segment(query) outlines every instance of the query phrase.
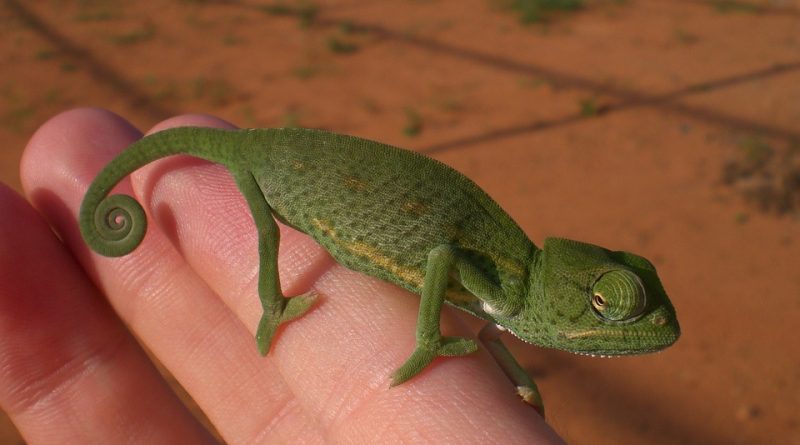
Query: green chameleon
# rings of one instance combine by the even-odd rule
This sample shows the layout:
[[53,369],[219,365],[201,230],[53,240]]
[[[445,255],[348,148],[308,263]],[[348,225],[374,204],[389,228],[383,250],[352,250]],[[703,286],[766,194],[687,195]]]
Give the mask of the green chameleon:
[[275,219],[315,238],[341,265],[399,285],[421,296],[414,352],[392,376],[392,387],[417,375],[438,356],[458,356],[476,351],[477,345],[473,339],[441,336],[439,323],[442,303],[448,303],[489,322],[479,335],[525,400],[544,412],[536,386],[499,340],[499,330],[507,331],[529,343],[583,354],[606,355],[636,354],[660,350],[677,341],[680,331],[676,316],[652,264],[641,256],[565,239],[548,238],[539,250],[511,218],[476,184],[448,166],[419,154],[364,139],[309,129],[258,129],[232,130],[186,127],[154,133],[134,143],[104,168],[87,191],[80,212],[80,230],[90,247],[104,256],[124,256],[136,248],[146,232],[146,217],[140,204],[128,195],[107,195],[123,177],[155,159],[185,153],[224,165],[231,172],[252,213],[258,231],[260,263],[258,290],[264,312],[255,336],[262,356],[268,352],[278,326],[307,312],[317,297],[314,291],[287,299],[281,292],[277,266],[279,233]]

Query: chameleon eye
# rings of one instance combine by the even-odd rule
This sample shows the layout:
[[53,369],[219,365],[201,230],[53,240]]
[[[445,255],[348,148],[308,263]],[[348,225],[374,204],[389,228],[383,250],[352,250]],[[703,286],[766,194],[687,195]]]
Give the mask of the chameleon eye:
[[592,303],[595,309],[599,311],[603,311],[605,310],[606,302],[604,297],[599,293],[595,293],[592,298]]
[[638,276],[629,270],[614,270],[601,275],[594,284],[591,302],[594,309],[602,318],[613,321],[623,321],[631,319],[641,314],[644,310],[646,303],[646,295],[644,287]]

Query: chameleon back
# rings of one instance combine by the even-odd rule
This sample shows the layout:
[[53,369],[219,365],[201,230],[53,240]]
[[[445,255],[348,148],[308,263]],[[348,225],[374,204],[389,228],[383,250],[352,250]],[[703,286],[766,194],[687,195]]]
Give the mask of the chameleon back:
[[450,244],[474,255],[474,259],[503,267],[496,273],[517,275],[524,282],[530,256],[535,247],[521,229],[491,198],[469,179],[444,164],[410,151],[354,137],[306,129],[257,130],[253,137],[263,141],[264,150],[259,150],[249,162],[260,167],[253,173],[266,199],[279,220],[310,235],[323,245],[342,265],[394,283],[417,293],[421,292],[428,252],[439,245]]

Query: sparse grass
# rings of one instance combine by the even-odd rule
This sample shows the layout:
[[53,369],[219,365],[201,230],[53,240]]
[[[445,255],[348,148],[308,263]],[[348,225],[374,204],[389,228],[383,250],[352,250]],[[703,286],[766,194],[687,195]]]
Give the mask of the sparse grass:
[[331,52],[341,54],[350,54],[358,51],[359,47],[356,43],[343,40],[336,36],[332,36],[328,38],[327,43],[328,48]]
[[465,107],[464,101],[460,98],[451,96],[443,98],[438,102],[438,107],[442,110],[449,113],[455,113],[463,111]]
[[347,20],[339,22],[335,33],[328,37],[327,44],[329,50],[334,53],[349,54],[357,51],[361,48],[357,42],[358,34],[364,34],[356,26],[355,24]]
[[413,137],[417,136],[422,132],[423,128],[423,120],[421,116],[414,108],[408,107],[405,111],[406,122],[403,128],[403,134],[409,137]]
[[546,22],[558,13],[574,11],[580,9],[584,6],[583,0],[495,0],[505,9],[513,10],[518,14],[520,22],[524,24],[529,24]]
[[64,61],[60,66],[61,71],[67,73],[69,73],[77,71],[78,67],[74,63],[69,61]]
[[293,8],[280,1],[272,4],[259,5],[258,9],[267,14],[280,16],[281,15],[294,15],[295,13]]
[[156,27],[151,23],[147,23],[142,27],[129,32],[116,35],[111,37],[112,43],[123,46],[136,44],[150,40],[155,37],[156,31]]
[[755,4],[736,0],[713,0],[709,2],[718,12],[723,13],[739,12],[742,13],[757,13],[761,12],[760,6]]
[[309,27],[314,21],[318,14],[318,7],[313,1],[301,1],[298,6],[290,6],[282,1],[277,1],[271,4],[266,4],[258,6],[258,9],[267,14],[279,16],[295,16],[298,18],[300,27]]
[[338,25],[339,32],[346,35],[347,34],[351,34],[355,32],[355,26],[351,21],[347,20],[340,22]]
[[52,59],[56,56],[56,52],[52,49],[47,48],[49,49],[44,49],[40,50],[35,53],[35,58],[38,60],[48,60]]
[[752,168],[760,168],[774,155],[774,148],[768,143],[759,137],[751,135],[741,140],[737,146],[741,153],[743,154],[745,162]]
[[777,148],[759,136],[749,136],[740,140],[737,145],[737,152],[723,166],[722,182],[740,192],[748,203],[755,205],[760,211],[768,213],[786,214],[793,213],[800,216],[800,143],[794,143],[782,149]]
[[313,64],[306,64],[295,67],[292,71],[293,76],[304,80],[312,78],[318,75],[320,71],[320,66]]
[[64,102],[63,97],[63,90],[54,87],[49,89],[45,92],[44,101],[45,105],[56,105],[60,104]]
[[116,0],[81,0],[77,2],[79,9],[78,13],[74,16],[74,20],[78,22],[99,22],[117,20],[124,16],[122,11],[124,4]]
[[599,107],[597,103],[597,99],[594,97],[590,97],[579,100],[580,115],[584,117],[596,117],[599,113]]
[[228,46],[233,46],[238,45],[244,42],[244,39],[232,33],[228,32],[223,35],[222,40],[223,45]]
[[302,4],[298,12],[299,18],[299,23],[301,27],[307,27],[311,25],[317,17],[318,13],[318,6],[312,2],[308,1]]

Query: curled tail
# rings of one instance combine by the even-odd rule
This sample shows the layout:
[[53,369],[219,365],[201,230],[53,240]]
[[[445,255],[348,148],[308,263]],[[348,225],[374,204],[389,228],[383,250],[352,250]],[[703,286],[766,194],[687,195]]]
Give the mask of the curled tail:
[[105,256],[115,257],[126,255],[135,249],[143,239],[147,226],[147,220],[143,208],[133,197],[126,195],[108,195],[112,188],[129,174],[150,162],[170,155],[187,154],[227,165],[233,157],[232,153],[243,141],[246,130],[239,131],[194,127],[180,127],[162,131],[145,137],[130,146],[108,164],[100,173],[88,189],[81,205],[79,220],[80,231],[84,239],[93,250]]

